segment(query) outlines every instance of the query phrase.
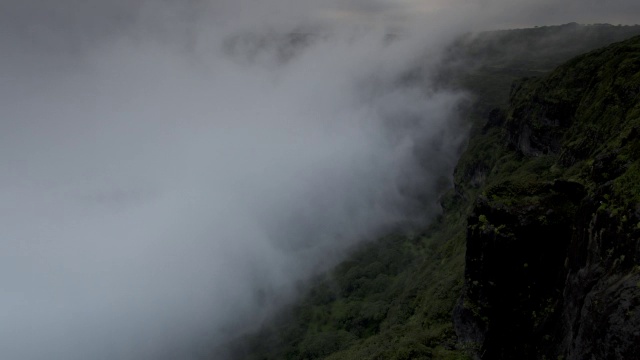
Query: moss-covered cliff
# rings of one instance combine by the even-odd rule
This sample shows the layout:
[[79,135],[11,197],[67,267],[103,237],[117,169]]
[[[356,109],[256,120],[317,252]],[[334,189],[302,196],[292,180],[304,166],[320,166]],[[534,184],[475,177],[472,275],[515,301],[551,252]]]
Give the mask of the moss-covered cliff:
[[487,123],[485,130],[471,145],[481,148],[486,140],[500,144],[489,161],[467,154],[458,168],[462,181],[482,173],[484,178],[480,193],[468,218],[465,289],[455,313],[456,328],[461,341],[479,345],[481,358],[494,359],[530,358],[601,359],[633,359],[640,351],[640,137],[640,36],[576,58],[542,78],[523,80],[514,87],[508,109],[500,115],[502,120]]

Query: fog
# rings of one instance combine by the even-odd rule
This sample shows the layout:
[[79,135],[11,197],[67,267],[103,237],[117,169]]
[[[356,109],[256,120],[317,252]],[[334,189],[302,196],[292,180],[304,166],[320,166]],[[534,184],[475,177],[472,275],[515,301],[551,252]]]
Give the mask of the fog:
[[[355,244],[370,240],[396,226],[426,224],[438,211],[437,196],[447,183],[466,133],[458,112],[466,94],[437,88],[430,82],[440,65],[439,51],[459,33],[489,24],[532,21],[524,15],[509,19],[500,10],[473,17],[476,7],[462,2],[442,3],[366,1],[259,1],[17,1],[3,0],[0,6],[0,336],[0,356],[4,359],[196,359],[216,345],[259,323],[276,308],[296,295],[296,284],[340,261]],[[621,17],[636,4],[612,6],[610,18]],[[491,10],[499,3],[486,0]]]

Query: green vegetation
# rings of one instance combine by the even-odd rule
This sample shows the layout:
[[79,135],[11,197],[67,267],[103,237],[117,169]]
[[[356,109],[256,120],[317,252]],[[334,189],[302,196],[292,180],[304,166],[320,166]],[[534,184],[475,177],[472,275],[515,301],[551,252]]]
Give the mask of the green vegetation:
[[[246,339],[252,347],[248,359],[417,359],[422,358],[465,359],[464,351],[455,350],[455,336],[451,319],[451,312],[462,287],[464,256],[464,219],[461,213],[447,215],[421,235],[403,235],[389,236],[367,245],[330,273],[318,280],[305,298],[286,314],[281,315],[287,320],[277,323],[252,339]],[[278,338],[269,337],[269,333],[281,334]]]

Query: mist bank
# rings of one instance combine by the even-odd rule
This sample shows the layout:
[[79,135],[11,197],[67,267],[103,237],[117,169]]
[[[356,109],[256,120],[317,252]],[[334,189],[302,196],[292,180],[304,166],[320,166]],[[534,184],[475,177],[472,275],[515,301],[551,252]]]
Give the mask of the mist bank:
[[[210,347],[254,324],[296,293],[294,284],[340,261],[351,246],[399,223],[424,222],[437,212],[436,194],[454,163],[463,136],[456,115],[463,93],[433,90],[428,80],[438,58],[435,47],[428,57],[408,39],[389,42],[385,30],[327,31],[305,44],[281,40],[293,31],[267,30],[275,44],[257,38],[229,49],[238,34],[257,34],[253,28],[240,33],[235,26],[211,26],[201,20],[164,22],[169,9],[152,7],[123,20],[123,26],[73,28],[46,14],[40,30],[2,36],[3,53],[13,54],[2,62],[0,142],[0,202],[2,309],[0,352],[10,359],[127,359],[198,358]],[[411,69],[423,73],[421,82],[399,81]],[[282,59],[282,46],[291,54]]]

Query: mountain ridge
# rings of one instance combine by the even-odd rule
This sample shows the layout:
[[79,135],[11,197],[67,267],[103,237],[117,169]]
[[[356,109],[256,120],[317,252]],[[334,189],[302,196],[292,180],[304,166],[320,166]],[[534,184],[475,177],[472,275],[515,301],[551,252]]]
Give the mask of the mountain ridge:
[[[235,359],[465,359],[555,358],[578,359],[593,353],[606,358],[629,358],[639,342],[623,336],[640,328],[636,310],[640,288],[629,287],[639,274],[638,237],[640,227],[638,159],[638,93],[640,82],[636,53],[640,37],[636,37],[577,57],[549,73],[538,71],[540,63],[554,63],[543,54],[525,54],[527,67],[512,68],[523,61],[515,56],[497,73],[491,63],[504,58],[498,55],[463,69],[453,65],[447,85],[470,90],[475,99],[465,113],[472,126],[469,140],[454,173],[454,187],[439,199],[444,213],[424,231],[391,235],[366,244],[332,272],[317,278],[306,295],[255,334],[238,339],[227,348]],[[595,311],[603,302],[612,303],[608,290],[617,283],[625,292],[612,312]],[[631,325],[617,324],[608,335],[597,332],[611,316],[626,323],[632,317]],[[611,104],[624,104],[626,120],[598,122],[599,117],[614,118],[623,112]],[[593,339],[610,339],[610,345],[594,348]],[[463,57],[466,50],[455,45],[451,56]],[[604,69],[596,81],[588,75],[596,69]],[[615,76],[625,83],[611,91]],[[620,73],[613,71],[626,61],[626,65]],[[595,244],[591,234],[601,232]],[[481,39],[492,44],[503,40]],[[625,246],[601,246],[617,242]],[[585,311],[593,316],[577,316]]]

